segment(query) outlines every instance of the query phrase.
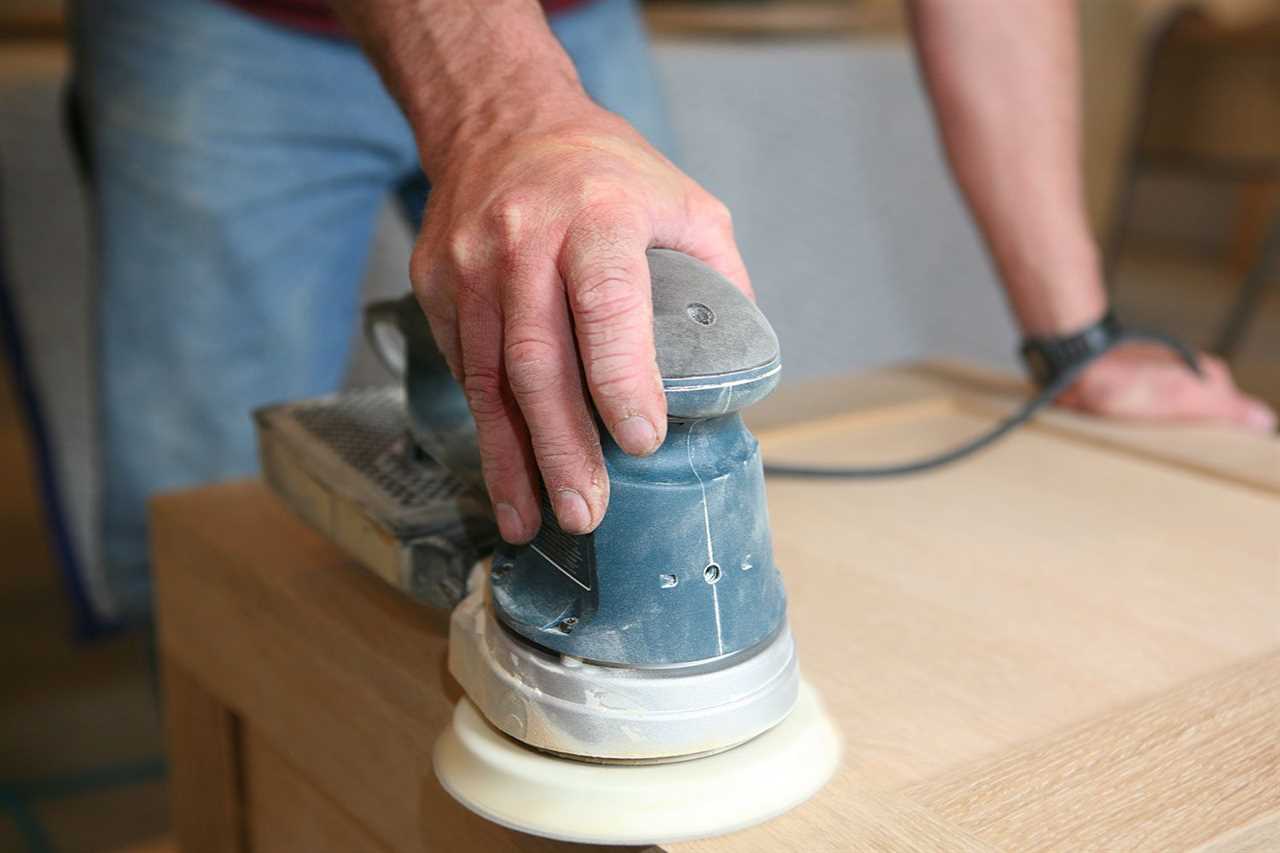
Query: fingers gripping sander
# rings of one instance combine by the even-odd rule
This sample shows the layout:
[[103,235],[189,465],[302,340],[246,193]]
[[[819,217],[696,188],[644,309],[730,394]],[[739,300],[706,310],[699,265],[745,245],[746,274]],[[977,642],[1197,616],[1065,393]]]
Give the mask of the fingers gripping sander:
[[[779,814],[818,790],[834,768],[839,749],[833,730],[798,671],[781,576],[774,564],[759,450],[738,412],[774,389],[782,367],[776,336],[761,311],[732,284],[693,258],[670,250],[649,251],[657,358],[668,407],[668,437],[651,457],[631,458],[600,430],[611,495],[609,508],[596,531],[580,537],[563,533],[545,503],[541,531],[527,546],[499,545],[486,578],[480,571],[450,620],[449,668],[467,693],[435,752],[436,775],[455,798],[495,821],[538,834],[580,841],[635,843],[720,833]],[[417,444],[461,478],[481,483],[473,422],[419,316],[409,342],[406,376],[411,428]]]

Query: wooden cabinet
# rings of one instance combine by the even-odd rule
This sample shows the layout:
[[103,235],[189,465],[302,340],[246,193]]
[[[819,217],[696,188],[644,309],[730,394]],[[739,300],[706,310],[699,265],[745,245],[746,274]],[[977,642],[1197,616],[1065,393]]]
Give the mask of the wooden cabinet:
[[[818,797],[788,815],[743,833],[666,848],[678,852],[899,849],[958,850],[1280,849],[1280,442],[1219,428],[1130,428],[1053,412],[981,455],[936,473],[882,482],[769,482],[776,557],[786,576],[803,671],[822,692],[845,737],[844,769]],[[177,829],[185,851],[559,850],[570,847],[503,830],[465,812],[442,791],[430,771],[430,749],[459,694],[445,667],[446,619],[399,596],[297,520],[259,484],[246,481],[162,497],[154,506],[155,559]],[[752,413],[767,458],[823,463],[891,461],[951,443],[983,427],[1013,404],[1020,389],[1004,380],[952,367],[921,366],[780,392]]]

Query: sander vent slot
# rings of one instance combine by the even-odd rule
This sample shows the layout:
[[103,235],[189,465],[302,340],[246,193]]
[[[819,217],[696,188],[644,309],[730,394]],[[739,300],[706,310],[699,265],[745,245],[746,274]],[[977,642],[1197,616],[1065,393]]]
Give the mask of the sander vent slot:
[[371,388],[320,401],[295,404],[290,409],[291,416],[306,432],[366,478],[377,490],[400,506],[407,507],[456,498],[467,488],[437,464],[425,457],[415,457],[416,464],[406,464],[406,455],[420,454],[407,434],[408,423],[397,389]]
[[271,406],[255,411],[264,478],[297,514],[353,555],[361,565],[416,601],[451,609],[465,594],[468,575],[477,560],[491,551],[498,534],[488,514],[487,501],[419,449],[411,438],[403,390],[395,386],[345,392],[320,398]]

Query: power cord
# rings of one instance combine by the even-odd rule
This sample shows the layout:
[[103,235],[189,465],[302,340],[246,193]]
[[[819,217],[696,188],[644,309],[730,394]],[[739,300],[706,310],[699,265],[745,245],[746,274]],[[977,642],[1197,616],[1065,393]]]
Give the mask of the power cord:
[[875,479],[905,476],[933,470],[967,457],[994,443],[1025,423],[1060,397],[1090,365],[1116,347],[1128,343],[1149,341],[1171,349],[1198,377],[1203,375],[1194,351],[1181,341],[1164,333],[1145,330],[1121,329],[1108,343],[1063,370],[1016,411],[985,432],[958,446],[939,453],[914,460],[882,466],[861,467],[792,465],[786,463],[766,462],[763,469],[766,476],[789,478],[824,479]]

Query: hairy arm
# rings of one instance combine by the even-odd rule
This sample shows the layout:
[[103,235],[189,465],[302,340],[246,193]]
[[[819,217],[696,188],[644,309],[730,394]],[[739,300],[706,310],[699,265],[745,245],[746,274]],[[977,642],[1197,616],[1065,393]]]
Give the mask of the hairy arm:
[[481,137],[513,133],[523,126],[568,117],[591,106],[570,60],[555,39],[536,0],[334,0],[335,10],[357,37],[405,113],[419,143],[422,162],[430,178],[444,172],[452,156]]
[[639,455],[654,451],[666,435],[665,403],[656,366],[646,249],[654,245],[681,250],[706,262],[751,293],[726,209],[658,153],[629,124],[590,101],[535,0],[333,0],[343,18],[360,39],[409,119],[433,190],[411,263],[410,278],[441,351],[464,389],[477,426],[485,479],[502,536],[513,543],[530,540],[540,525],[538,494],[544,487],[564,531],[583,534],[597,527],[608,502],[608,483],[590,403],[622,450]]
[[[1079,56],[1075,0],[1040,0],[1010,3],[1005,0],[913,0],[909,6],[917,50],[951,167],[992,254],[1014,315],[1025,335],[1051,335],[1075,332],[1102,317],[1108,305],[1097,249],[1089,229],[1083,198]],[[1063,399],[1065,404],[1091,412],[1135,418],[1227,420],[1263,429],[1274,429],[1275,417],[1265,405],[1238,392],[1223,364],[1207,357],[1204,381],[1187,372],[1173,356],[1152,347],[1126,347],[1109,354],[1089,369]]]

